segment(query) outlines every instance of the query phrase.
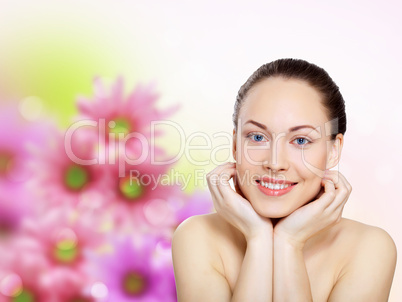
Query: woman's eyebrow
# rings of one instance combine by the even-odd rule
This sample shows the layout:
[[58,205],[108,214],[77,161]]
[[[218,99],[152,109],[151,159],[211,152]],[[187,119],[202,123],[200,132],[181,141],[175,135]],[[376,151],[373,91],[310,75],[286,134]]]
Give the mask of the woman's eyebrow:
[[[293,132],[303,128],[310,128],[318,132],[320,132],[316,129],[317,128],[310,125],[298,125],[300,126],[296,126],[289,129],[289,132]],[[268,130],[267,126],[256,121],[252,120],[248,120],[245,124],[250,123],[255,125],[264,130],[268,131]]]

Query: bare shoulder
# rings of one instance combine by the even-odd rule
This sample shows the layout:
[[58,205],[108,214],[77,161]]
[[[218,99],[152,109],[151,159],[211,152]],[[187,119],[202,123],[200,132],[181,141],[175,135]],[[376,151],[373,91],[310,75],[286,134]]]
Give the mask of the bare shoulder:
[[177,265],[186,261],[190,262],[197,261],[197,263],[203,262],[205,266],[211,267],[215,271],[221,274],[224,273],[223,265],[219,250],[222,239],[226,237],[226,230],[227,228],[224,222],[217,213],[210,213],[212,214],[197,215],[189,217],[179,225],[173,235],[172,244],[173,263]]
[[209,213],[211,214],[198,215],[192,216],[188,218],[179,225],[173,235],[172,244],[172,249],[186,248],[187,250],[194,249],[198,252],[202,252],[204,256],[209,255],[208,259],[212,261],[216,269],[221,270],[221,263],[219,253],[219,247],[221,243],[231,237],[233,233],[233,228],[216,213]]
[[172,254],[178,298],[178,301],[229,301],[231,293],[229,285],[222,271],[222,264],[217,244],[217,240],[222,222],[217,216],[217,214],[204,214],[190,217],[180,224],[173,235],[172,244]]
[[208,235],[213,228],[213,222],[209,214],[205,215],[200,215],[192,216],[183,221],[177,228],[173,234],[172,243],[172,247],[173,257],[175,254],[182,253],[179,251],[192,251],[199,252],[205,249],[204,253],[210,249],[205,248],[211,244],[211,239]]
[[[343,301],[347,298],[354,301],[387,301],[395,270],[397,254],[395,243],[389,234],[383,229],[348,219],[342,219],[336,229],[338,245],[337,250],[345,255],[346,262],[331,294],[329,301]],[[355,290],[359,287],[359,291]]]
[[369,225],[356,221],[348,219],[343,218],[339,224],[338,231],[341,236],[342,240],[348,241],[352,243],[356,249],[365,249],[370,248],[369,252],[370,251],[375,252],[386,252],[396,257],[396,247],[394,242],[391,236],[384,229],[374,226]]
[[218,214],[214,213],[199,215],[192,216],[183,221],[177,228],[173,236],[173,241],[177,241],[177,238],[183,238],[183,240],[188,240],[192,241],[196,240],[200,240],[210,246],[210,245],[214,240],[214,238],[217,234],[222,228],[223,223]]

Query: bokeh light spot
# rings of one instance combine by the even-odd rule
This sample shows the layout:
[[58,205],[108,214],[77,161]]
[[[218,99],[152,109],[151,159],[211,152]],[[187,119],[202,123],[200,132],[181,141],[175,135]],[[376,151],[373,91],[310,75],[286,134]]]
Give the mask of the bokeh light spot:
[[172,209],[171,209],[166,201],[162,199],[154,199],[147,201],[143,208],[144,214],[148,222],[153,225],[158,226],[162,226],[167,223],[168,223],[170,219],[174,214]]
[[96,282],[92,285],[91,290],[91,294],[94,298],[99,299],[106,298],[108,294],[108,290],[106,286],[106,285],[100,282]]
[[22,281],[20,277],[16,274],[12,273],[3,278],[0,284],[0,291],[4,296],[11,297],[15,297],[21,294],[22,290]]
[[43,102],[40,98],[33,96],[29,96],[31,97],[24,98],[19,104],[19,110],[21,114],[26,120],[31,121],[35,121],[39,119],[40,119],[44,105],[43,106]]

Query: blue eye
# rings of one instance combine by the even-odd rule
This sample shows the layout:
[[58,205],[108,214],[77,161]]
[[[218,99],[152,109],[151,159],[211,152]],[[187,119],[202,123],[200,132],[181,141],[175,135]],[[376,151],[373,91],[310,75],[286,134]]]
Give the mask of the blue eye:
[[302,137],[298,137],[300,138],[297,138],[293,141],[295,141],[297,145],[302,146],[306,145],[307,144],[312,142],[307,139]]
[[256,135],[252,135],[256,138],[256,141],[262,141],[263,140],[263,136],[258,134],[254,134]]
[[251,137],[253,141],[258,142],[262,142],[264,140],[264,136],[260,134],[250,134],[247,136],[248,138]]

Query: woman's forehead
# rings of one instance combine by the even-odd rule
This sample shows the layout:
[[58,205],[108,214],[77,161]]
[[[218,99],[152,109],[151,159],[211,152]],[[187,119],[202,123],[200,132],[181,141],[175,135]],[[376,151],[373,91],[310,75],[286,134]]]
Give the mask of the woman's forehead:
[[271,124],[284,124],[290,127],[295,126],[292,124],[309,123],[322,123],[328,120],[325,108],[322,104],[322,98],[318,91],[303,81],[291,79],[273,78],[269,78],[257,84],[252,89],[245,99],[239,114],[239,118],[244,124],[247,120],[252,119],[263,122],[268,122]]

